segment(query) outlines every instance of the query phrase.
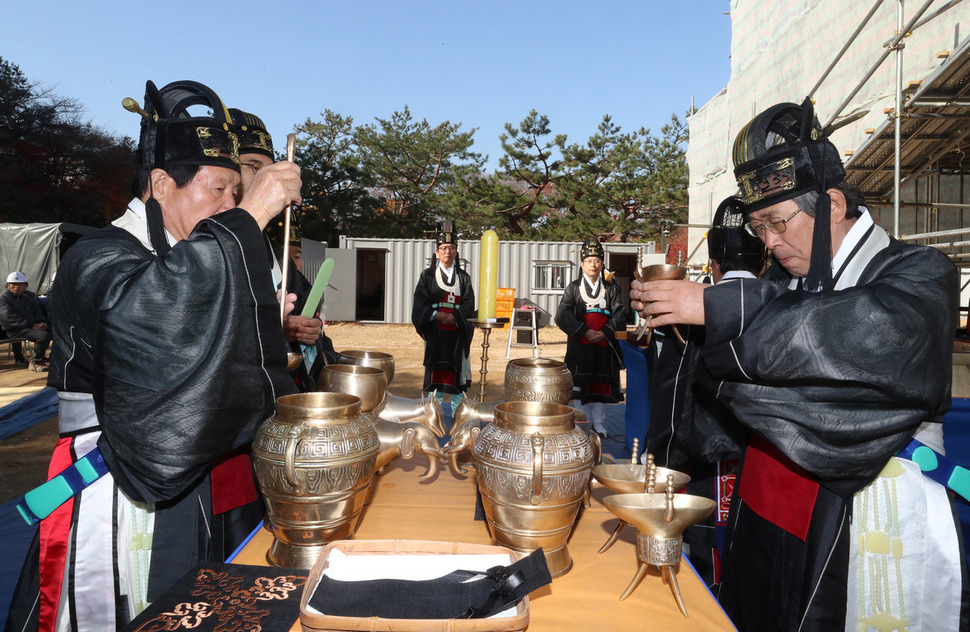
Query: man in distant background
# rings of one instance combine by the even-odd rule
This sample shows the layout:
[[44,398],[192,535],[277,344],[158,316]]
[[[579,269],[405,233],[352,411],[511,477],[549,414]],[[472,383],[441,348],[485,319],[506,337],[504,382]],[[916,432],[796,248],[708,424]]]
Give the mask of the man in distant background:
[[[10,338],[25,338],[34,342],[33,360],[34,366],[39,368],[48,366],[45,355],[51,340],[47,319],[33,292],[27,291],[28,281],[24,273],[16,271],[9,274],[6,280],[7,289],[0,297],[0,325]],[[22,366],[26,364],[20,344],[16,342],[13,350],[16,363]]]
[[459,265],[458,242],[451,222],[447,221],[437,236],[436,261],[422,272],[415,288],[412,313],[412,324],[425,342],[424,366],[425,372],[423,392],[436,392],[443,405],[448,401],[452,417],[464,393],[471,386],[471,373],[469,355],[473,329],[471,322],[475,307],[475,296],[470,277]]

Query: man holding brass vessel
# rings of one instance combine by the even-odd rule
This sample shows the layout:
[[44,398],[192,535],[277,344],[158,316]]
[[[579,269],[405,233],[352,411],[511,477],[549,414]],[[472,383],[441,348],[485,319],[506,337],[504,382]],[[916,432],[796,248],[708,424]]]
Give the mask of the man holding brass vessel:
[[251,442],[259,425],[273,412],[277,397],[296,390],[286,370],[286,348],[262,230],[285,204],[300,202],[300,168],[288,161],[267,166],[255,177],[237,206],[234,198],[240,179],[236,137],[230,116],[218,96],[203,84],[183,80],[158,89],[148,81],[144,109],[128,99],[125,107],[142,115],[135,179],[138,194],[119,221],[79,241],[64,258],[51,293],[50,308],[55,338],[49,384],[58,388],[60,437],[49,468],[52,481],[29,493],[20,507],[25,518],[40,519],[39,546],[28,556],[8,622],[11,629],[118,630],[201,560],[223,560],[233,543],[232,511],[256,499],[251,470],[248,487],[232,476],[229,487],[218,488],[212,465],[232,450]]
[[463,395],[471,385],[470,348],[474,330],[471,320],[475,310],[475,296],[470,277],[459,265],[457,237],[449,220],[436,237],[436,261],[421,273],[413,295],[412,324],[425,343],[424,365],[425,369],[423,392],[436,392],[440,400],[449,395],[452,417]]
[[838,151],[825,135],[808,100],[800,105],[786,103],[773,106],[752,119],[735,138],[733,157],[749,231],[762,239],[777,261],[762,279],[707,286],[684,282],[634,283],[633,306],[659,324],[705,324],[706,338],[700,358],[712,376],[708,386],[751,433],[733,497],[719,601],[740,630],[820,630],[853,629],[964,630],[968,628],[966,569],[951,499],[943,485],[923,474],[914,454],[931,454],[935,461],[943,451],[942,418],[950,404],[952,338],[958,322],[958,278],[952,262],[937,249],[900,243],[876,226],[859,191],[847,183]]
[[582,271],[579,277],[567,286],[556,312],[555,323],[568,337],[564,360],[573,378],[573,408],[583,408],[596,433],[606,435],[605,419],[606,415],[605,404],[624,401],[620,386],[620,371],[624,366],[616,332],[626,327],[626,308],[621,301],[619,286],[603,277],[605,251],[603,247],[595,238],[583,243],[580,254]]

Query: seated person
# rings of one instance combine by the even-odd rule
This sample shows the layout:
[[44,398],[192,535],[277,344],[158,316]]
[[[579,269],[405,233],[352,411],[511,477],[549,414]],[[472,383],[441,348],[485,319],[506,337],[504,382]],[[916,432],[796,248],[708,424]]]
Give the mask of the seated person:
[[[34,342],[33,362],[35,366],[42,367],[47,365],[45,355],[51,339],[46,317],[34,293],[27,291],[28,282],[23,272],[16,271],[9,274],[6,281],[7,290],[0,297],[0,325],[10,338],[24,338]],[[23,355],[21,346],[17,343],[13,348],[16,364],[25,365],[26,361]]]

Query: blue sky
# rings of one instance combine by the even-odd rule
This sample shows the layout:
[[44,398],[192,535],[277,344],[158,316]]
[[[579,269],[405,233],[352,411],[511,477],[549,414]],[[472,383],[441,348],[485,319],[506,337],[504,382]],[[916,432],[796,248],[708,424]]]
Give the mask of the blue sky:
[[505,123],[518,124],[533,108],[549,117],[553,133],[566,133],[572,143],[586,141],[606,113],[627,132],[646,126],[657,135],[672,113],[682,117],[693,101],[699,108],[727,84],[730,72],[729,0],[536,0],[472,2],[464,0],[224,1],[206,0],[161,2],[56,1],[50,2],[6,2],[0,22],[0,57],[17,64],[29,79],[82,102],[91,121],[119,135],[136,136],[138,119],[119,105],[126,95],[142,102],[146,78],[159,85],[188,78],[210,85],[228,105],[261,115],[280,149],[293,126],[330,109],[364,124],[409,107],[413,116],[436,125],[446,120],[462,123],[462,130],[477,128],[474,150],[488,155],[494,168]]

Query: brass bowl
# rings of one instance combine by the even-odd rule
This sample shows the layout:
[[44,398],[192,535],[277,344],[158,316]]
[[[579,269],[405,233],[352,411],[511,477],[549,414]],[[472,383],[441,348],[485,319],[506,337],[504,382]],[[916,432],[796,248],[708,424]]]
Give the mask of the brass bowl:
[[361,401],[361,412],[367,412],[372,410],[382,403],[385,396],[387,387],[387,381],[384,371],[373,367],[339,364],[333,364],[325,367],[321,375],[319,386],[320,390],[325,392],[342,393],[357,396]]
[[380,351],[358,350],[348,350],[340,352],[339,364],[366,366],[380,369],[384,371],[388,386],[393,381],[395,364],[393,355]]
[[[646,466],[637,464],[602,464],[594,466],[592,472],[593,478],[613,492],[624,494],[643,493],[646,480]],[[658,467],[656,471],[656,481],[655,492],[662,494],[666,489],[667,476],[673,474],[674,492],[679,492],[691,481],[690,476],[678,471],[662,467]]]
[[303,355],[298,352],[287,352],[287,370],[291,372],[295,370],[303,360]]

